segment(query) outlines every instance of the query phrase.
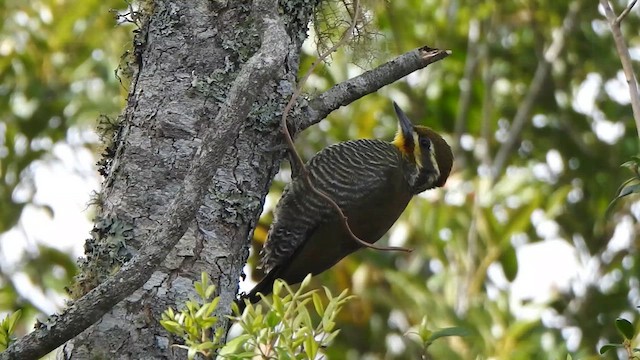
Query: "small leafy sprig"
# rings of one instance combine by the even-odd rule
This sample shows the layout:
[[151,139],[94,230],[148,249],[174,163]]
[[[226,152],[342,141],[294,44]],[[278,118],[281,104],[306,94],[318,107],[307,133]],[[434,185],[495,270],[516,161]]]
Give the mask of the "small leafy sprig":
[[218,327],[212,335],[211,330],[218,322],[218,317],[212,315],[219,303],[219,297],[213,297],[216,287],[210,283],[210,279],[207,273],[203,272],[200,281],[194,284],[194,288],[201,301],[188,300],[185,304],[185,308],[179,312],[174,311],[172,308],[168,308],[162,315],[160,323],[167,331],[181,338],[185,341],[185,345],[172,345],[177,347],[186,349],[188,352],[188,359],[194,359],[197,353],[208,359],[213,359],[217,351],[222,347],[225,333],[223,327]]
[[636,360],[640,359],[640,348],[633,348],[633,341],[636,337],[637,333],[632,323],[624,318],[619,318],[615,320],[615,325],[618,331],[623,337],[623,341],[620,343],[612,343],[606,344],[601,347],[599,351],[601,355],[613,350],[620,348],[624,348],[628,355],[628,358]]
[[13,335],[16,326],[21,316],[22,312],[21,310],[17,310],[4,318],[0,324],[0,352],[6,350],[11,343],[15,341],[12,335]]
[[427,316],[424,316],[415,331],[408,331],[405,335],[417,335],[423,352],[422,357],[423,359],[427,359],[427,349],[436,340],[444,337],[459,336],[467,336],[470,334],[467,328],[459,327],[449,327],[434,331],[430,330],[430,327]]
[[621,167],[624,167],[628,169],[632,172],[633,176],[622,183],[618,189],[614,198],[609,204],[606,211],[606,215],[609,215],[614,206],[618,200],[631,194],[635,194],[640,193],[640,155],[632,156],[632,159],[622,164]]
[[[243,334],[230,341],[220,354],[231,359],[252,359],[257,356],[261,359],[317,359],[321,354],[321,349],[329,345],[334,338],[339,334],[336,324],[335,318],[342,308],[353,296],[347,295],[347,289],[337,296],[333,296],[325,286],[324,292],[328,300],[326,306],[316,290],[306,291],[311,279],[310,274],[302,282],[298,290],[294,292],[289,285],[280,280],[274,281],[272,301],[261,294],[262,299],[261,304],[254,306],[248,302],[243,314],[238,314],[238,307],[234,304],[235,319],[243,330]],[[313,303],[313,312],[306,306]]]
[[[195,283],[195,290],[200,298],[198,302],[191,300],[187,301],[183,310],[178,312],[169,307],[162,315],[161,325],[169,332],[183,339],[184,344],[174,346],[188,350],[188,359],[194,359],[198,354],[207,359],[217,358],[222,359],[287,359],[314,360],[322,357],[321,349],[329,345],[339,332],[336,328],[336,316],[342,308],[352,297],[348,295],[346,290],[334,297],[327,288],[323,288],[328,301],[323,300],[317,290],[306,291],[311,279],[310,275],[305,278],[296,292],[282,280],[275,280],[273,287],[273,294],[271,302],[261,294],[262,303],[256,306],[249,303],[241,315],[236,304],[232,305],[235,316],[229,318],[239,324],[244,332],[224,345],[225,330],[221,326],[212,334],[211,330],[218,322],[218,317],[212,316],[218,305],[220,297],[213,297],[215,286],[210,284],[209,276],[203,272],[200,281]],[[314,310],[309,310],[311,303]]]

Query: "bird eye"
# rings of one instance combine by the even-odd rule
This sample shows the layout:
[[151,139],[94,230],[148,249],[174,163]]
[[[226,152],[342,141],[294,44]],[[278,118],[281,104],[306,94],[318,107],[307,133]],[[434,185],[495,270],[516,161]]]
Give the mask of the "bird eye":
[[419,141],[421,146],[424,147],[428,149],[430,149],[430,147],[431,143],[429,139],[424,137],[421,137]]

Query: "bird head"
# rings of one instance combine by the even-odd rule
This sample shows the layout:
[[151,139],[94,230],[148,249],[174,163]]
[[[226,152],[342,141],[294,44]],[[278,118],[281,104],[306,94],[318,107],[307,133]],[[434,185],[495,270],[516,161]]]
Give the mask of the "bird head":
[[431,188],[438,187],[442,187],[445,183],[451,171],[453,160],[453,155],[450,147],[442,137],[430,128],[423,126],[414,126],[411,121],[395,102],[393,104],[399,123],[398,131],[393,142],[393,143],[400,151],[407,162],[412,165],[413,171],[410,171],[408,179],[411,187],[418,193]]

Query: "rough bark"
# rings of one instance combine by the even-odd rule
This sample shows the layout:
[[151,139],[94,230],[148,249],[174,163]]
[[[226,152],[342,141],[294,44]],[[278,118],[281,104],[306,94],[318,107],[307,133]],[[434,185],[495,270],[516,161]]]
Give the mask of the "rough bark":
[[87,278],[100,278],[100,271],[111,272],[119,257],[134,257],[143,243],[159,225],[168,205],[177,193],[196,151],[202,142],[201,129],[205,127],[224,129],[236,127],[230,146],[219,154],[223,159],[215,174],[193,224],[144,286],[118,304],[95,324],[64,345],[58,358],[73,359],[160,359],[172,357],[171,339],[158,323],[162,311],[193,297],[193,283],[202,271],[208,272],[218,287],[221,298],[220,309],[226,309],[236,294],[241,271],[248,254],[247,245],[272,179],[282,157],[281,142],[278,112],[295,86],[300,41],[305,38],[306,27],[313,3],[295,4],[296,14],[290,10],[285,19],[292,39],[287,66],[283,65],[275,80],[267,84],[247,119],[240,124],[212,123],[227,97],[230,85],[235,79],[241,67],[260,45],[260,35],[256,27],[251,1],[215,2],[205,0],[178,2],[164,0],[156,1],[138,43],[139,69],[132,85],[115,155],[102,190],[102,210],[98,218],[113,226],[131,228],[122,237],[125,241],[117,250],[110,262],[104,260],[105,251],[96,251],[110,246],[104,236],[89,247],[89,252],[101,254],[102,260],[89,263],[85,269]]
[[[185,3],[157,0],[148,11],[148,18],[134,40],[136,63],[127,105],[112,145],[107,149],[101,172],[106,176],[92,238],[87,241],[82,277],[73,291],[77,298],[62,314],[54,316],[0,354],[0,360],[40,357],[69,340],[58,354],[60,359],[159,359],[175,357],[169,336],[159,325],[160,313],[169,306],[176,306],[193,296],[193,283],[202,271],[208,272],[218,286],[220,315],[228,313],[230,303],[235,296],[241,271],[248,254],[247,247],[271,181],[284,155],[285,144],[280,129],[281,110],[295,89],[300,47],[305,38],[308,21],[317,1],[299,0],[259,0],[238,2],[195,0]],[[451,52],[425,47],[407,53],[359,76],[337,85],[309,101],[301,100],[290,113],[294,133],[316,123],[332,111],[447,56]]]

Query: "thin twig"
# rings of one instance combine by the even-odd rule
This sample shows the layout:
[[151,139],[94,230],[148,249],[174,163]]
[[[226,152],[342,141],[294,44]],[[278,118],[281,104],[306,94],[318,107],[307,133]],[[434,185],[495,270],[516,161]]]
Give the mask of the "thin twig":
[[604,9],[606,18],[608,20],[616,48],[621,60],[622,66],[628,85],[633,114],[639,138],[640,136],[640,98],[637,81],[633,68],[629,51],[621,31],[620,22],[629,12],[636,2],[635,0],[630,3],[620,16],[616,17],[616,16],[608,0],[599,0]]
[[518,107],[516,114],[512,122],[509,133],[505,141],[498,150],[492,163],[491,179],[493,183],[499,177],[509,158],[516,146],[521,133],[528,121],[536,99],[541,92],[544,84],[550,73],[551,63],[541,58],[537,66],[533,79],[523,100]]
[[464,167],[465,158],[462,153],[462,149],[460,144],[460,140],[466,129],[468,114],[471,106],[473,83],[479,61],[479,54],[480,22],[477,18],[473,17],[469,22],[468,41],[466,57],[463,74],[463,78],[459,81],[460,93],[456,118],[454,124],[454,155],[459,166]]
[[[490,192],[490,186],[483,176],[476,178],[476,191],[474,191],[472,203],[472,217],[467,234],[467,252],[465,261],[467,268],[467,275],[459,284],[457,293],[466,295],[456,297],[456,314],[462,314],[466,313],[469,307],[469,299],[472,299],[470,286],[473,282],[475,275],[478,271],[477,264],[479,244],[479,238],[477,229],[478,225],[478,219],[481,214],[481,195],[486,194]],[[490,125],[491,114],[493,105],[492,88],[495,80],[495,76],[489,56],[488,45],[492,40],[492,34],[490,28],[486,34],[481,35],[485,39],[478,52],[478,59],[484,63],[485,68],[483,76],[483,81],[484,87],[482,103],[481,118],[481,134],[478,145],[479,149],[478,154],[482,166],[489,168],[491,164],[491,159],[489,151],[489,146],[491,134]]]
[[[488,48],[487,43],[491,41],[491,27],[487,26],[486,34],[482,32],[483,28],[477,19],[472,19],[469,24],[467,58],[462,82],[467,81],[466,88],[461,85],[461,97],[456,118],[455,128],[456,149],[454,153],[460,152],[456,159],[462,155],[462,149],[460,141],[466,125],[466,118],[471,100],[471,84],[478,68],[486,67],[483,73],[484,95],[482,103],[482,110],[481,135],[478,141],[474,155],[479,156],[482,166],[491,161],[488,152],[488,142],[485,137],[485,122],[489,117],[488,105],[492,103],[493,99],[490,94],[491,90],[487,74],[491,74],[491,67],[488,58]],[[467,230],[467,251],[463,261],[457,261],[460,267],[466,266],[466,276],[460,276],[464,279],[458,283],[456,289],[458,294],[467,294],[472,276],[475,272],[478,249],[477,214],[479,210],[479,201],[480,191],[475,191],[472,203],[472,219]],[[456,314],[464,314],[468,310],[470,297],[466,296],[456,296],[455,309]],[[451,271],[462,274],[462,270],[457,268]],[[458,165],[461,163],[456,160]]]
[[637,1],[638,0],[635,0],[631,1],[621,14],[616,18],[615,24],[618,25],[622,22],[622,21],[629,13],[635,5]]
[[341,46],[347,43],[351,37],[361,10],[359,1],[357,0],[353,3],[354,11],[350,27],[344,32],[340,40],[315,60],[309,69],[301,79],[296,90],[291,97],[284,109],[281,120],[281,125],[290,151],[300,170],[300,174],[311,191],[322,198],[331,205],[331,206],[339,215],[342,220],[342,224],[352,239],[362,246],[383,251],[399,251],[410,252],[413,250],[401,247],[392,247],[378,246],[367,242],[361,239],[353,233],[348,223],[348,219],[338,204],[328,195],[314,186],[310,178],[309,172],[297,150],[287,125],[288,114],[302,91],[302,87],[318,65]]
[[481,164],[489,169],[490,169],[492,160],[490,154],[489,145],[492,137],[491,124],[494,103],[492,90],[496,79],[496,75],[492,65],[488,53],[488,45],[485,44],[482,51],[486,68],[483,77],[483,83],[484,87],[481,114],[481,139],[483,143],[483,149],[481,149],[480,156]]
[[519,137],[530,117],[536,99],[543,89],[543,86],[550,74],[551,66],[553,62],[557,59],[564,47],[566,37],[575,27],[576,19],[580,6],[580,0],[576,0],[570,4],[569,9],[562,26],[560,30],[542,56],[539,61],[532,81],[523,100],[520,104],[518,108],[510,129],[507,139],[498,150],[494,159],[491,173],[492,183],[496,180],[504,168],[509,157],[512,153],[517,143]]

